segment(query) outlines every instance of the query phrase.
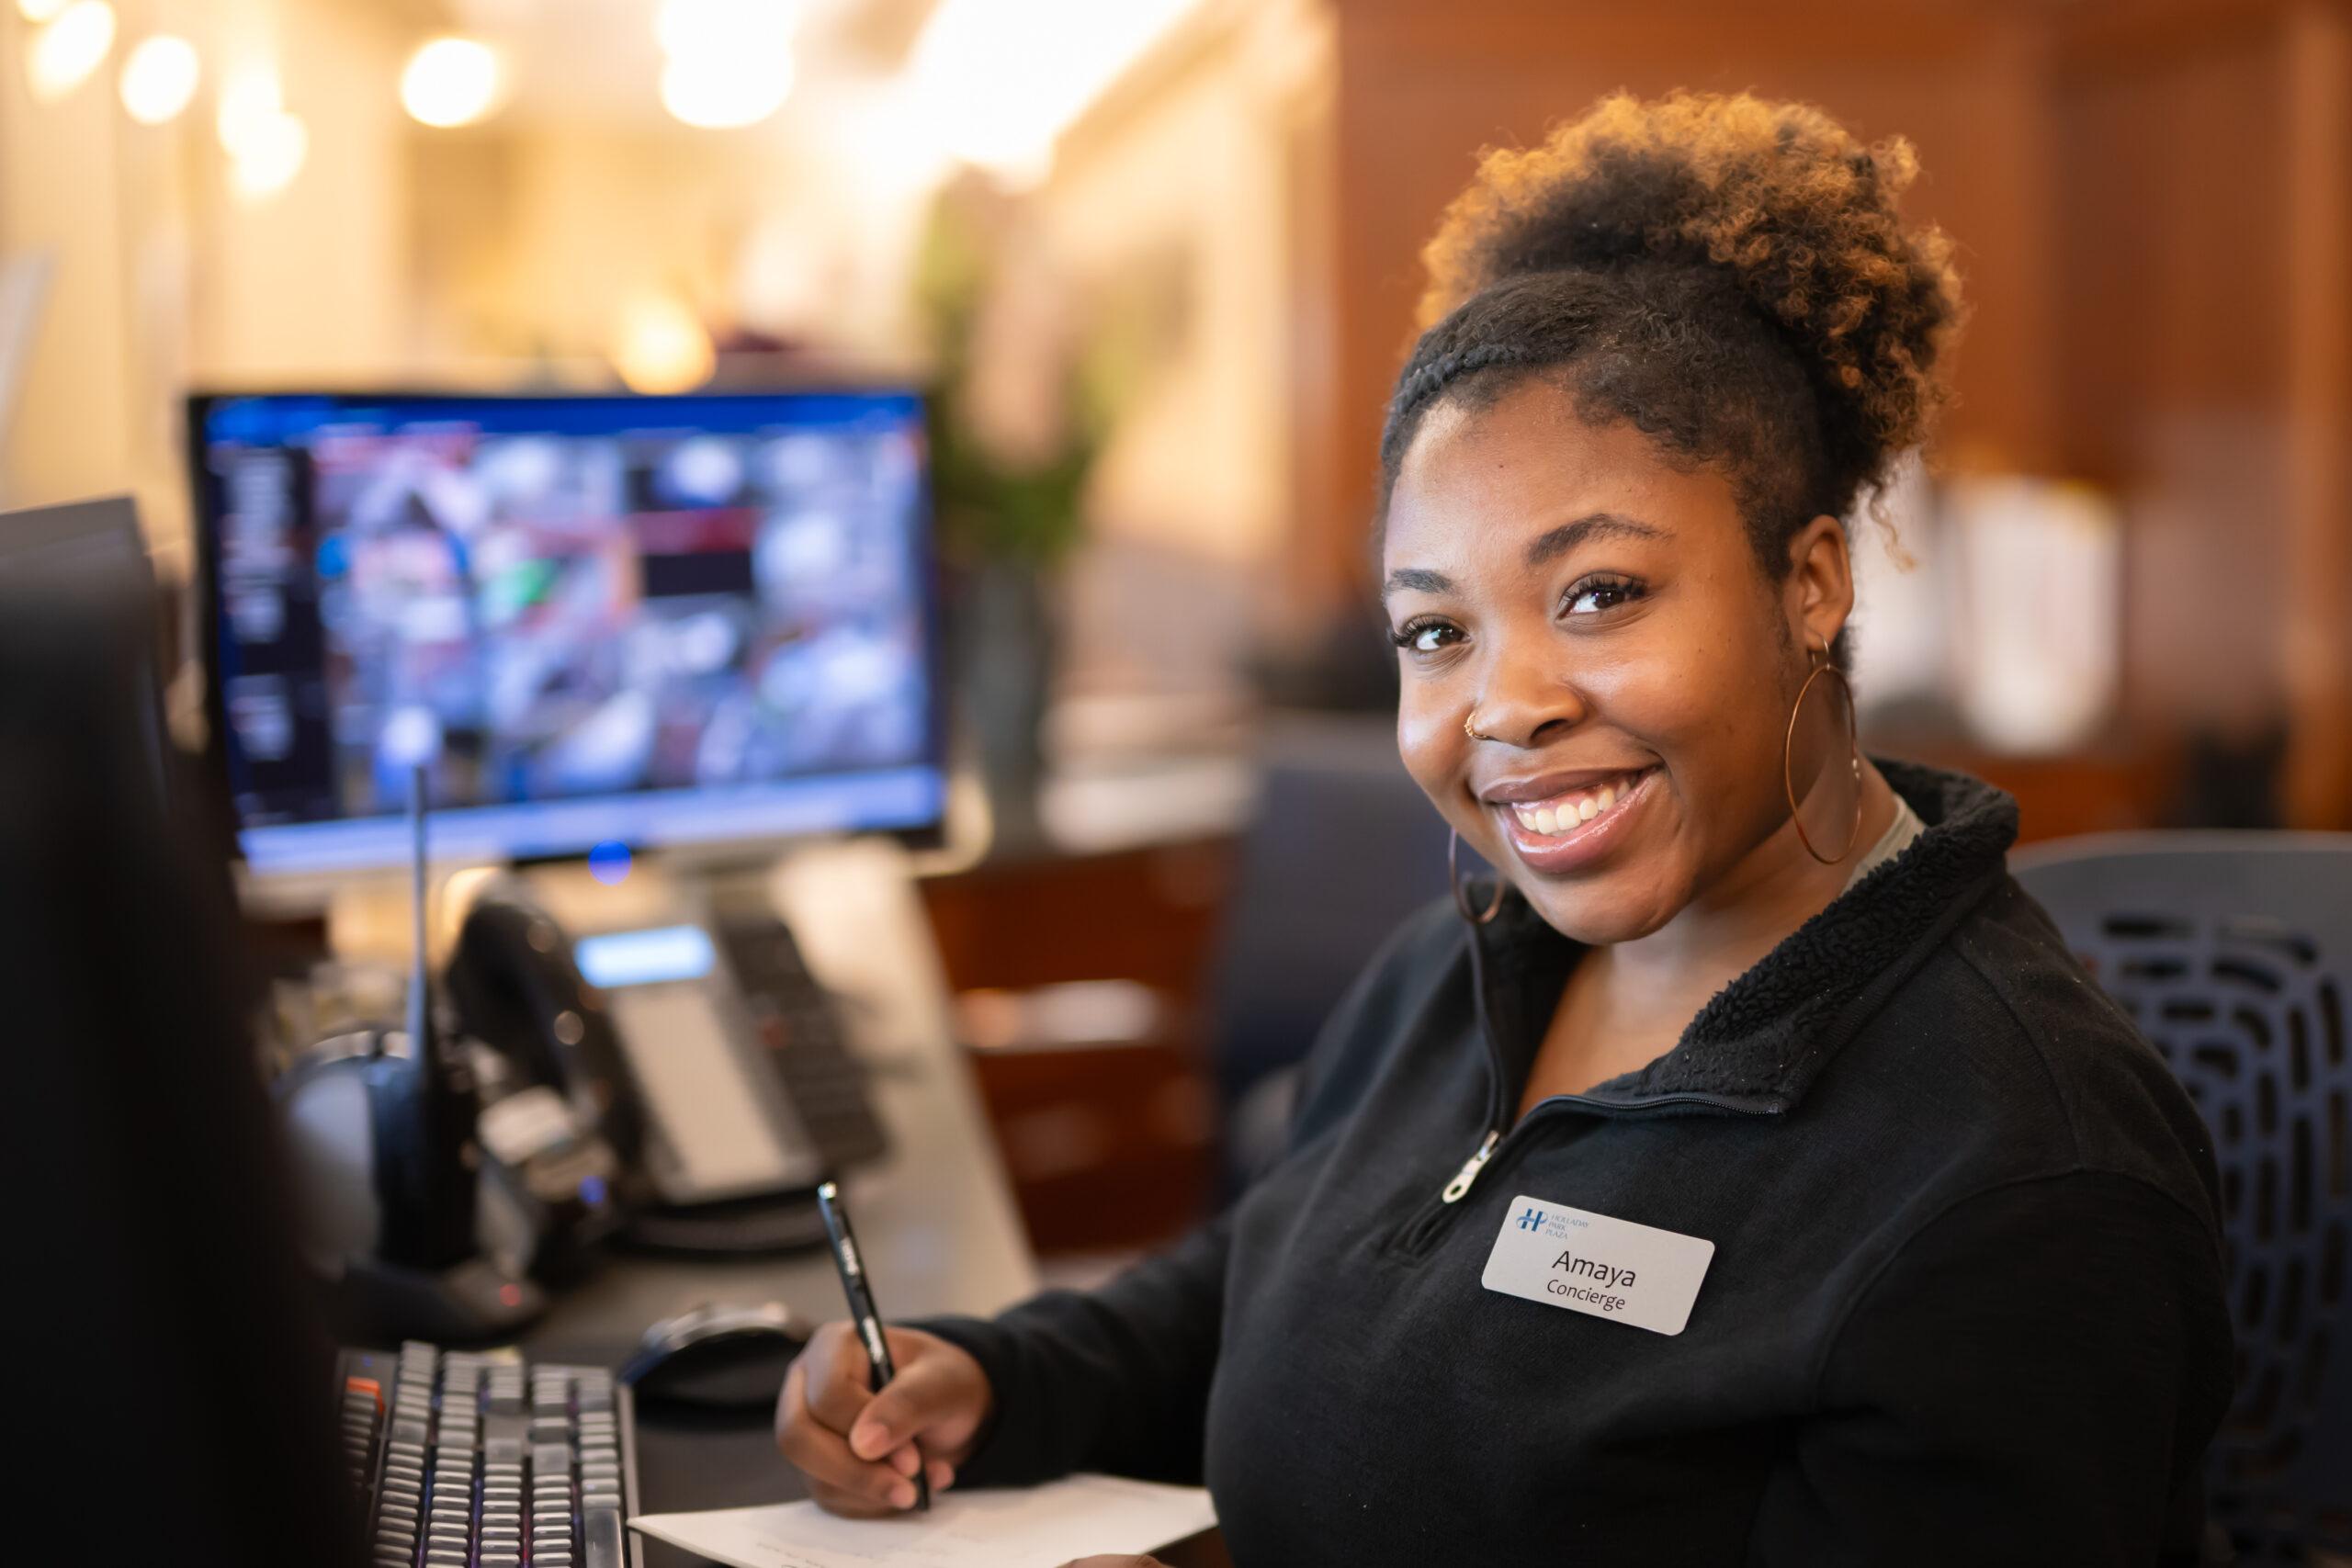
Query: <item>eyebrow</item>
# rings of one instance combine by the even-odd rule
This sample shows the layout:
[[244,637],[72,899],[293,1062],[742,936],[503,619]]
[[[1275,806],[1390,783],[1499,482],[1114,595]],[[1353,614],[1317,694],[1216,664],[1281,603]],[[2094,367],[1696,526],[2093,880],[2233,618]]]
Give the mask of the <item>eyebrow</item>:
[[1549,530],[1530,544],[1524,557],[1527,566],[1538,568],[1570,551],[1589,539],[1613,537],[1657,539],[1668,536],[1663,529],[1623,514],[1603,512],[1591,513]]
[[[1550,529],[1528,545],[1524,558],[1529,568],[1542,567],[1590,539],[1611,537],[1659,539],[1668,536],[1663,528],[1623,514],[1604,512],[1591,513]],[[1382,590],[1383,598],[1402,589],[1442,594],[1454,588],[1453,581],[1439,571],[1405,567],[1388,574]]]
[[1412,590],[1432,593],[1444,593],[1453,587],[1453,580],[1440,572],[1420,569],[1399,569],[1389,575],[1383,587],[1382,598],[1399,590]]

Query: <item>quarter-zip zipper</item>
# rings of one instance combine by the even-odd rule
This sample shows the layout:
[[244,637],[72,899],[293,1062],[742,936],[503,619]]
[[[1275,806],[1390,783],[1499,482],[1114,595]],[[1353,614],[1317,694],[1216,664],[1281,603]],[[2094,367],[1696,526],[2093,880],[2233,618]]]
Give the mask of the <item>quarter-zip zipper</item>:
[[1503,1101],[1505,1080],[1503,1054],[1487,1005],[1484,952],[1476,926],[1469,932],[1474,1006],[1487,1066],[1486,1124],[1479,1145],[1430,1203],[1425,1204],[1396,1236],[1391,1248],[1411,1258],[1424,1254],[1498,1154],[1523,1145],[1526,1128],[1557,1110],[1575,1106],[1606,1116],[1688,1104],[1746,1116],[1771,1115],[1777,1108],[1690,1090],[1634,1100],[1604,1100],[1580,1094],[1552,1095],[1537,1102],[1513,1125],[1507,1122]]
[[1490,1157],[1503,1134],[1499,1131],[1490,1129],[1478,1147],[1442,1190],[1440,1201],[1451,1205],[1465,1195]]
[[1702,1107],[1730,1114],[1752,1117],[1778,1114],[1777,1109],[1698,1092],[1679,1092],[1625,1100],[1602,1100],[1580,1095],[1554,1095],[1540,1100],[1509,1131],[1489,1126],[1476,1149],[1432,1201],[1424,1204],[1393,1240],[1391,1248],[1409,1258],[1424,1256],[1483,1173],[1501,1156],[1516,1154],[1526,1143],[1525,1134],[1532,1125],[1571,1107],[1609,1117],[1679,1105]]
[[[1736,1114],[1756,1116],[1776,1114],[1772,1108],[1697,1092],[1679,1092],[1629,1100],[1601,1100],[1577,1094],[1554,1095],[1538,1101],[1519,1122],[1523,1127],[1550,1107],[1576,1105],[1604,1113],[1645,1110],[1675,1104],[1701,1105]],[[1494,1155],[1501,1140],[1508,1134],[1498,1129],[1488,1129],[1479,1148],[1441,1192],[1440,1201],[1450,1206],[1464,1198]]]

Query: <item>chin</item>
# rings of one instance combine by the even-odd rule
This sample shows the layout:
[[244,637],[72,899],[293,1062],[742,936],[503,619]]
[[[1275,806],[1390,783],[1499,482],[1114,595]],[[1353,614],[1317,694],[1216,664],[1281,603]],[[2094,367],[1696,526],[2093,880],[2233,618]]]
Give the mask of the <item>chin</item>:
[[1544,921],[1570,940],[1589,946],[1607,945],[1637,940],[1659,930],[1670,920],[1681,905],[1656,887],[1618,889],[1602,886],[1570,886],[1519,878],[1519,889]]

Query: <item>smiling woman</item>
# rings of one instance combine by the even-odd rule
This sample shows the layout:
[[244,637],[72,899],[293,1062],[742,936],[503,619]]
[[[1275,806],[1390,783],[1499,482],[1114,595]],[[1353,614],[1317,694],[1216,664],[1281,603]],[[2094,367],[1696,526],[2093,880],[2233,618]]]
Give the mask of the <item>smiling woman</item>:
[[1844,519],[1927,429],[1948,392],[1938,373],[1962,311],[1944,238],[1903,225],[1893,201],[1916,171],[1906,145],[1865,148],[1827,118],[1802,106],[1682,96],[1654,106],[1614,97],[1535,151],[1491,154],[1430,246],[1429,326],[1401,374],[1383,440],[1385,593],[1403,665],[1398,738],[1407,764],[1454,829],[1509,876],[1554,930],[1601,949],[1572,976],[1523,1102],[1635,1069],[1670,1046],[1699,1006],[1844,888],[1858,845],[1914,828],[1907,808],[1851,745],[1851,708],[1815,671],[1848,664],[1854,586]]
[[[1846,525],[1945,399],[1940,369],[1960,310],[1943,239],[1905,226],[1893,204],[1913,166],[1900,141],[1871,148],[1805,107],[1686,95],[1651,105],[1612,97],[1533,151],[1492,155],[1431,243],[1428,328],[1401,373],[1383,446],[1383,587],[1400,669],[1399,750],[1436,808],[1504,877],[1412,921],[1374,962],[1317,1042],[1287,1151],[1224,1217],[1094,1292],[1047,1294],[995,1319],[905,1328],[899,1380],[875,1396],[842,1331],[820,1334],[779,1412],[780,1440],[836,1507],[903,1507],[919,1463],[936,1485],[1035,1481],[1078,1468],[1208,1483],[1234,1560],[1246,1564],[1608,1562],[1769,1565],[2195,1562],[2201,1539],[2199,1463],[2230,1388],[2213,1172],[2195,1108],[2005,871],[2016,805],[1974,779],[1860,755],[1840,675],[1855,595]],[[2025,1275],[2030,1296],[1981,1284]]]

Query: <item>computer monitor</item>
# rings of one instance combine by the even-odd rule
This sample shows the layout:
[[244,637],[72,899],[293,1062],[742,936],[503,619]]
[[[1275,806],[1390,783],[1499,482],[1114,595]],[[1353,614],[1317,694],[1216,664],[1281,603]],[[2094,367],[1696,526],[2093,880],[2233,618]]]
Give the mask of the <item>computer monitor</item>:
[[213,395],[191,400],[190,422],[209,683],[244,860],[254,875],[330,873],[399,863],[413,761],[429,760],[436,854],[497,860],[857,830],[933,830],[945,799],[922,399],[903,388],[685,396]]
[[150,617],[156,611],[153,576],[133,502],[128,497],[111,497],[0,513],[0,569],[21,593],[38,596],[66,592],[82,601],[96,599],[108,604],[111,614]]
[[0,513],[0,603],[20,610],[32,603],[64,606],[91,626],[92,635],[111,647],[136,647],[139,655],[124,665],[130,678],[141,683],[141,717],[160,777],[162,752],[169,745],[162,721],[160,600],[134,503],[129,497],[108,497]]
[[[43,1415],[41,1455],[24,1483],[44,1504],[10,1555],[25,1561],[229,1562],[325,1568],[360,1561],[358,1523],[343,1483],[330,1397],[331,1348],[298,1271],[289,1194],[244,1022],[254,1006],[221,854],[164,730],[152,577],[130,502],[119,501],[0,514],[0,988],[8,1021],[0,1043],[0,1181],[10,1194],[11,1291],[42,1325],[38,1351],[17,1356],[7,1376],[8,1400]],[[123,1411],[139,1409],[138,1451],[164,1458],[142,1477],[140,1517],[128,1518],[112,1472],[123,1450]]]

